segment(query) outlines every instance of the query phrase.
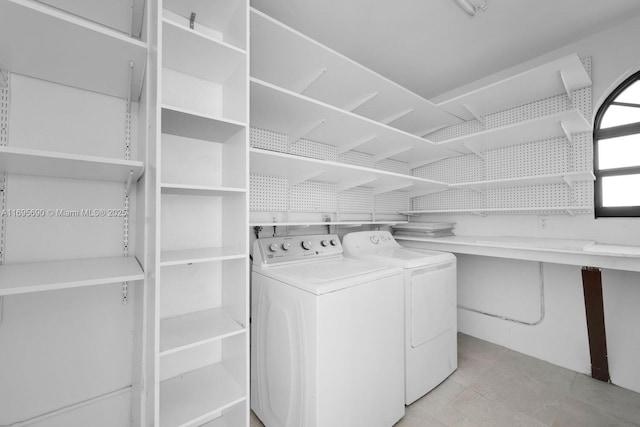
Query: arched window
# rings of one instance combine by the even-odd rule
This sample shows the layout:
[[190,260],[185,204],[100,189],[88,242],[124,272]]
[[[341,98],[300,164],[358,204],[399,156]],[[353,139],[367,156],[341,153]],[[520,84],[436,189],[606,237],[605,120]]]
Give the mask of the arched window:
[[598,111],[595,118],[593,138],[594,142],[595,204],[595,217],[640,217],[640,72],[636,72],[616,88],[606,99]]

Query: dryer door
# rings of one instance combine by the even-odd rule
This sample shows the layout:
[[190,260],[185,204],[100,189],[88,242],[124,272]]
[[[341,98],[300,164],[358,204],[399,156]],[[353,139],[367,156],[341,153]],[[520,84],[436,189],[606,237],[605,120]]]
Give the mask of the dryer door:
[[455,263],[451,263],[432,267],[414,270],[411,275],[410,298],[410,324],[411,344],[413,348],[419,347],[449,330],[456,327],[456,306],[457,302],[456,275]]

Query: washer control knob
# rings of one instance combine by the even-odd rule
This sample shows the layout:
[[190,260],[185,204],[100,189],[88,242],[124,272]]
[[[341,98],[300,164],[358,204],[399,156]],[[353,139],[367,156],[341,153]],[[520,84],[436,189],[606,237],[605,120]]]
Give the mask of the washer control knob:
[[339,242],[337,239],[331,239],[330,244],[333,246],[337,246]]
[[278,248],[278,245],[274,243],[273,243],[269,246],[269,250],[272,252],[276,252]]
[[282,243],[282,249],[286,251],[290,249],[290,243],[288,242],[284,242],[286,243]]
[[302,241],[301,246],[302,244],[303,249],[308,250],[310,250],[312,246],[312,242],[308,240],[304,240],[306,241]]
[[380,243],[379,237],[376,235],[372,235],[370,236],[370,240],[373,244],[377,244],[376,245]]
[[331,243],[327,240],[322,240],[321,243],[322,246],[325,247],[329,245]]

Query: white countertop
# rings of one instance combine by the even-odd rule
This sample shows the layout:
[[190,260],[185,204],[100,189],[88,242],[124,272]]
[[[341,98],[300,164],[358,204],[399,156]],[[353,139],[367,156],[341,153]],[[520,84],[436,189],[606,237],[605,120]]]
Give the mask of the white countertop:
[[456,236],[436,238],[425,237],[417,235],[398,235],[394,236],[403,246],[436,250],[455,253],[516,259],[593,267],[640,272],[640,247],[604,244],[600,244],[592,240],[557,239],[545,238],[510,236]]

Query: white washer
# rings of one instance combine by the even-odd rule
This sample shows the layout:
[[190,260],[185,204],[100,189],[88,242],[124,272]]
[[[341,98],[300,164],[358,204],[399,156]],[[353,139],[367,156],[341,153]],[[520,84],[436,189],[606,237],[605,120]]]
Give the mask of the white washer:
[[251,408],[267,427],[390,427],[404,415],[403,297],[402,284],[402,270],[373,264],[365,261],[343,258],[339,239],[334,235],[263,238],[256,240],[253,249],[251,345]]
[[456,259],[453,254],[426,250],[404,248],[398,244],[388,231],[366,231],[347,234],[343,238],[344,256],[371,261],[383,265],[400,267],[404,269],[405,311],[405,404],[410,404],[433,389],[457,369],[457,318]]

